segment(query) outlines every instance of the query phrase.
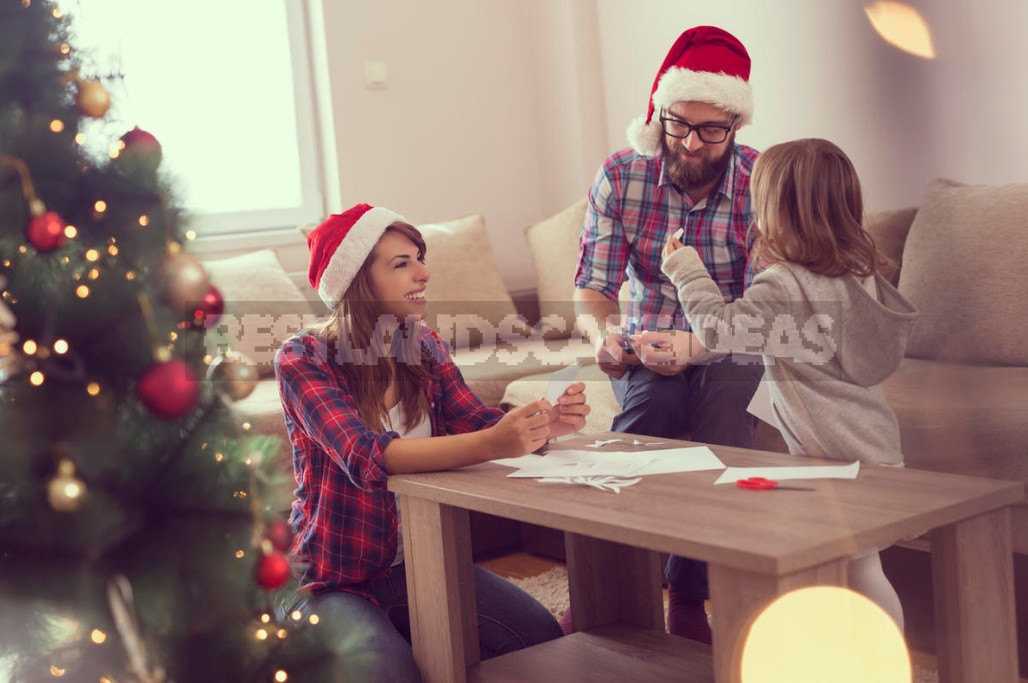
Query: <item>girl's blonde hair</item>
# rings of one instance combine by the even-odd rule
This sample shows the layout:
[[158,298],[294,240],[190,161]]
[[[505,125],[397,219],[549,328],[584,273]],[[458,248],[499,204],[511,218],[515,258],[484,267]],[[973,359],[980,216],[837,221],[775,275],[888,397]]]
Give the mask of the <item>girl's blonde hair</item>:
[[841,149],[827,140],[813,138],[787,142],[770,147],[757,158],[751,177],[751,191],[758,230],[754,258],[770,263],[781,261],[796,263],[818,274],[835,277],[849,273],[863,277],[873,275],[884,261],[878,253],[873,240],[863,227],[863,203],[860,182],[852,162]]
[[[374,431],[383,432],[389,408],[385,405],[385,389],[395,380],[399,402],[405,417],[405,429],[411,429],[423,420],[428,413],[428,400],[425,387],[432,377],[424,365],[416,326],[403,322],[395,333],[389,350],[381,348],[382,339],[374,337],[382,314],[372,287],[371,271],[378,249],[377,244],[361,266],[342,299],[329,318],[311,329],[311,333],[326,341],[330,348],[329,358],[342,375],[353,394],[358,414]],[[395,232],[410,240],[417,247],[419,260],[424,259],[426,244],[420,232],[410,224],[395,221],[385,232]]]

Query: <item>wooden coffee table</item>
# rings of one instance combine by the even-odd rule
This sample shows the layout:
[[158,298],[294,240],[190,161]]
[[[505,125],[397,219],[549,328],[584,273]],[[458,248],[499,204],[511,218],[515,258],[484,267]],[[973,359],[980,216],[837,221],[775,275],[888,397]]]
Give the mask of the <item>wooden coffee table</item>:
[[[463,683],[467,681],[619,681],[709,681],[739,683],[742,645],[755,616],[780,594],[811,585],[845,585],[848,558],[931,532],[940,683],[972,682],[1017,683],[1012,555],[1008,506],[1024,500],[1023,484],[922,471],[865,466],[856,480],[805,480],[814,492],[752,492],[728,485],[712,486],[721,470],[649,476],[617,495],[592,488],[506,478],[511,469],[488,463],[460,470],[390,477],[388,487],[398,495],[402,516],[414,656],[426,683]],[[575,634],[482,662],[478,648],[468,514],[472,510],[566,531],[569,586]],[[663,632],[660,552],[701,559],[708,563],[713,621],[714,650]],[[727,466],[810,465],[812,459],[729,447],[710,446]],[[581,448],[595,438],[633,437],[607,433],[565,441],[551,448]],[[663,439],[664,448],[698,444]]]

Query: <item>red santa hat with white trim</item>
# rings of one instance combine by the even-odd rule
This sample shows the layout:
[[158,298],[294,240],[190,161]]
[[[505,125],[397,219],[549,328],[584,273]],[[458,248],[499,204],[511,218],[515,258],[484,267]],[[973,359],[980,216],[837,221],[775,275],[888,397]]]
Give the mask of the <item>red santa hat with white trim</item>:
[[333,214],[309,233],[307,240],[310,253],[309,282],[326,304],[333,309],[338,305],[364,262],[371,253],[380,238],[393,223],[406,221],[403,217],[387,209],[366,204],[358,204],[339,214]]
[[663,132],[659,119],[659,111],[678,101],[698,101],[710,103],[739,116],[737,127],[751,122],[754,108],[753,94],[749,81],[751,62],[746,49],[736,37],[720,28],[709,26],[699,26],[687,30],[681,34],[669,51],[654,81],[646,115],[638,117],[628,126],[628,141],[636,151],[645,156],[654,156],[660,151]]

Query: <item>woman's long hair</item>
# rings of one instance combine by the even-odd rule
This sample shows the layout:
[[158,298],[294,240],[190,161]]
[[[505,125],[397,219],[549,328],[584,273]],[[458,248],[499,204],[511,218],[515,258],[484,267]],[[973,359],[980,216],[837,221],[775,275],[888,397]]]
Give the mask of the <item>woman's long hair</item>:
[[786,261],[798,264],[818,274],[835,277],[849,273],[861,277],[873,275],[884,261],[878,252],[872,238],[863,228],[863,201],[859,179],[851,161],[841,149],[827,140],[812,138],[782,143],[769,148],[757,158],[751,178],[751,187],[758,232],[753,256],[760,262]]
[[[330,360],[340,372],[353,394],[358,414],[376,432],[384,431],[389,408],[385,403],[385,390],[394,380],[404,417],[404,428],[410,430],[428,415],[428,401],[425,388],[432,377],[424,364],[418,337],[419,322],[401,320],[388,349],[384,347],[383,333],[386,327],[380,322],[385,315],[380,309],[372,288],[371,269],[377,250],[377,246],[364,261],[339,304],[328,319],[312,328],[311,332],[328,343]],[[421,234],[414,226],[397,221],[385,230],[398,233],[416,245],[419,260],[426,254],[426,244]]]

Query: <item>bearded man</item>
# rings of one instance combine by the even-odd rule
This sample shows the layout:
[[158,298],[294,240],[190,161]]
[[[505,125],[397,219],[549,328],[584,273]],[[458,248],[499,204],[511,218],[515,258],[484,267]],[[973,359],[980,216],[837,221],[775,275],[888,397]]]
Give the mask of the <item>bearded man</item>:
[[[647,114],[633,121],[627,132],[631,147],[612,154],[603,164],[590,191],[577,265],[575,303],[578,316],[592,316],[597,324],[596,361],[610,377],[622,411],[614,418],[611,430],[654,437],[672,438],[688,433],[693,441],[742,447],[752,446],[756,420],[745,411],[764,370],[750,358],[726,357],[712,361],[692,335],[673,286],[661,271],[661,253],[667,237],[676,233],[684,244],[694,246],[728,302],[740,296],[749,279],[750,173],[758,152],[735,142],[736,131],[751,120],[753,111],[749,55],[740,40],[720,28],[704,26],[687,29],[672,46],[653,83]],[[708,594],[705,563],[672,556],[666,569],[669,588],[669,632],[709,643],[711,635],[703,605]],[[666,344],[649,332],[643,344],[624,336],[617,295],[626,277],[631,284],[630,318],[639,331],[665,331]],[[695,349],[698,355],[684,358],[681,349]],[[673,354],[654,350],[666,345],[679,351]]]

